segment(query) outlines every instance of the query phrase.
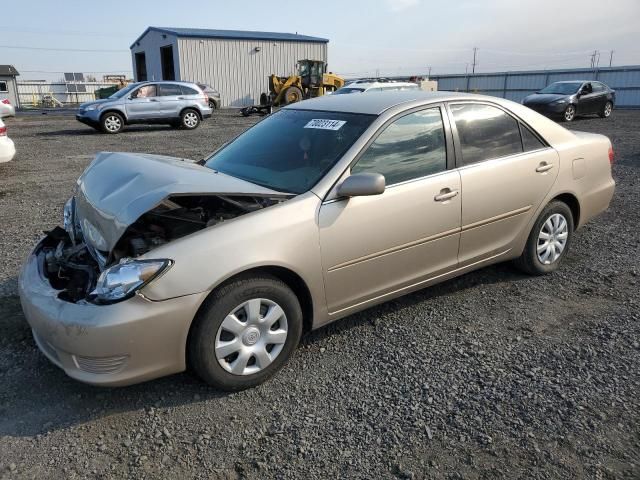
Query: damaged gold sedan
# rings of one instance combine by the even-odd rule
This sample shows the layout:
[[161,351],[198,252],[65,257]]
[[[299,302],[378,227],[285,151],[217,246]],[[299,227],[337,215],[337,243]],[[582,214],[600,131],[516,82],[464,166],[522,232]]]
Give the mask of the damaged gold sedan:
[[601,135],[571,132],[523,106],[504,100],[474,95],[410,91],[366,96],[332,96],[301,102],[269,116],[200,163],[164,156],[101,152],[78,180],[76,191],[64,208],[64,226],[53,229],[40,241],[24,264],[19,283],[22,306],[41,352],[73,378],[96,385],[127,385],[186,370],[189,364],[203,380],[222,389],[236,390],[260,384],[282,367],[294,351],[302,333],[368,307],[489,264],[512,259],[531,275],[555,271],[567,252],[575,230],[608,207],[614,190],[610,164],[614,157],[609,140]]

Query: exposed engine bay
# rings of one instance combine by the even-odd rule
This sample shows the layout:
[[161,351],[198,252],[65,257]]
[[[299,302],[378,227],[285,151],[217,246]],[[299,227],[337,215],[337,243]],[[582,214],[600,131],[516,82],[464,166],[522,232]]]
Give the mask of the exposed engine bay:
[[144,214],[128,227],[111,252],[99,251],[84,239],[81,223],[70,214],[65,213],[65,228],[57,227],[48,233],[41,245],[40,255],[44,257],[44,265],[43,272],[55,289],[60,290],[59,298],[75,303],[84,300],[92,301],[92,292],[102,271],[111,266],[125,260],[138,257],[157,247],[198,231],[264,208],[286,201],[286,197],[270,197],[202,194],[204,195],[177,195],[168,197],[153,209]]

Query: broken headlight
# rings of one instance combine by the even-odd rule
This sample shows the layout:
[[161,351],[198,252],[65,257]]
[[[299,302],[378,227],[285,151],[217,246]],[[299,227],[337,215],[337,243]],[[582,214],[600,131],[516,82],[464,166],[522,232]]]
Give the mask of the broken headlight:
[[140,289],[156,278],[164,272],[172,265],[172,261],[167,259],[157,260],[138,260],[124,259],[118,264],[104,270],[98,278],[96,286],[91,295],[101,302],[107,303],[111,303],[123,300],[132,296]]
[[75,245],[75,197],[71,197],[65,204],[63,210],[63,225],[64,229],[69,235],[71,240]]

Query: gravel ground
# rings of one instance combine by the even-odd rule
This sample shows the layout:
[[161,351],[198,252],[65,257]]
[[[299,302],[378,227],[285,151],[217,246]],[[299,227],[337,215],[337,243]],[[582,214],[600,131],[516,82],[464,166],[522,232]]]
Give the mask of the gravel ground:
[[124,150],[200,158],[256,120],[222,111],[196,131],[184,132],[162,127],[135,127],[118,136],[99,135],[68,117],[23,116],[6,122],[19,151],[13,163],[0,165],[0,253],[0,478],[367,478],[506,479],[523,478],[640,478],[640,326],[639,322],[640,112],[618,111],[608,120],[578,120],[570,127],[609,135],[618,155],[614,173],[618,186],[611,209],[579,232],[560,272],[543,278],[526,277],[507,264],[494,266],[362,312],[306,336],[291,362],[273,380],[253,390],[228,395],[212,390],[187,373],[127,388],[102,390],[72,381],[39,354],[23,316],[16,293],[16,278],[20,263],[42,230],[56,225],[74,181],[98,150]]

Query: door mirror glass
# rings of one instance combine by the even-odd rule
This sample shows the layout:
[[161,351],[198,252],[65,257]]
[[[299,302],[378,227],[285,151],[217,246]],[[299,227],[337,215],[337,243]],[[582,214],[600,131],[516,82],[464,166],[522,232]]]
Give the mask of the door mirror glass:
[[339,186],[337,191],[338,197],[351,197],[377,195],[382,194],[385,190],[385,177],[378,173],[359,173],[348,176]]

